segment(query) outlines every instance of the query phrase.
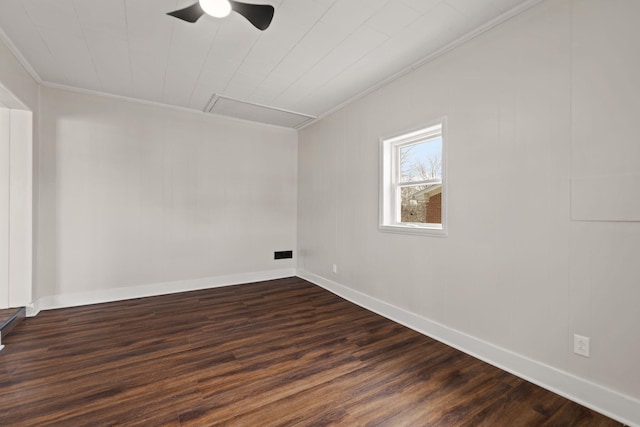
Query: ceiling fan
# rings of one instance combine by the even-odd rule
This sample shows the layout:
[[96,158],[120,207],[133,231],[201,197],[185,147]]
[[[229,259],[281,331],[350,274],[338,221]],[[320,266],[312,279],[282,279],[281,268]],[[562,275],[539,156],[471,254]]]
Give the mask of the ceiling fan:
[[219,18],[227,17],[232,10],[238,13],[244,17],[253,25],[260,30],[264,31],[268,28],[272,20],[274,13],[274,8],[272,5],[252,4],[244,3],[233,0],[199,0],[199,1],[185,8],[168,13],[166,14],[194,24],[199,18],[205,14]]

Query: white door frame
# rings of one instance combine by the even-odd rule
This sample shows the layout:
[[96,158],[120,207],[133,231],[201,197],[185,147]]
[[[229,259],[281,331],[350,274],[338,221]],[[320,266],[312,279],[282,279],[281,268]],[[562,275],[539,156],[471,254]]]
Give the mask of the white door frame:
[[11,125],[10,114],[10,110],[3,105],[0,105],[0,309],[9,308],[9,274],[10,254],[9,250],[10,234],[9,204],[10,196],[9,188],[10,184],[10,131]]
[[32,241],[33,135],[33,114],[0,84],[0,125],[0,188],[0,248],[0,308],[27,306],[32,302],[32,255],[33,245]]

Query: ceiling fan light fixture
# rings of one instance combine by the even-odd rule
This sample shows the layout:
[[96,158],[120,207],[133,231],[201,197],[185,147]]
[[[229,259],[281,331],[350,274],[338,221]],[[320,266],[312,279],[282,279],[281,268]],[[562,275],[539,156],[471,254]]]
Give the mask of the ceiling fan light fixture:
[[218,18],[223,18],[229,15],[231,11],[231,3],[227,0],[199,0],[200,6],[204,12],[211,16]]
[[166,13],[168,15],[190,23],[195,23],[205,14],[219,18],[223,18],[229,15],[231,11],[234,11],[248,20],[253,26],[262,31],[266,30],[270,26],[274,13],[275,9],[272,5],[266,4],[254,4],[246,3],[236,0],[197,0],[196,2],[184,8]]

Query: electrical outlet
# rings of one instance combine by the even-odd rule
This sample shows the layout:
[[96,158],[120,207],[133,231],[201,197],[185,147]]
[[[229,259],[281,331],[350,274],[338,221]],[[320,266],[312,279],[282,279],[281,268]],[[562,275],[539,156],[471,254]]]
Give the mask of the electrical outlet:
[[333,274],[337,274],[338,270],[337,264],[333,264],[332,266],[332,270]]
[[590,357],[590,338],[574,334],[574,353],[580,355],[584,357]]

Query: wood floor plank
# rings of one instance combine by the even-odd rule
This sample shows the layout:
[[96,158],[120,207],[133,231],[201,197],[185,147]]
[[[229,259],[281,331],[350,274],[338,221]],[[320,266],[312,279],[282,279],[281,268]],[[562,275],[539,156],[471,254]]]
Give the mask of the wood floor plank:
[[108,425],[139,426],[455,426],[615,426],[621,424],[346,301],[297,277],[279,280],[103,304],[47,311],[18,325],[5,341],[6,347],[0,355],[0,425],[23,426],[85,426]]

